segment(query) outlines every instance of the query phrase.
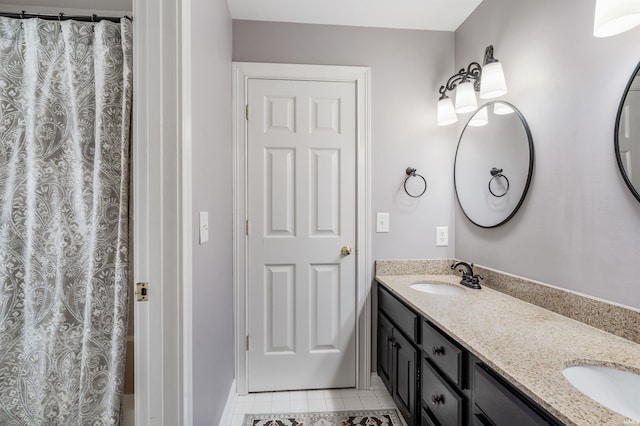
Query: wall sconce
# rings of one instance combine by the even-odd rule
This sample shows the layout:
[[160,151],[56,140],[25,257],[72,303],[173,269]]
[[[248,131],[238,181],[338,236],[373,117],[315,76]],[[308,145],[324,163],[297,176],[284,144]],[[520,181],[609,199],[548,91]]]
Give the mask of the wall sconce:
[[[482,67],[476,62],[470,63],[467,68],[460,69],[458,73],[449,78],[446,84],[439,88],[440,97],[438,103],[437,112],[438,126],[444,126],[455,123],[458,119],[456,115],[475,111],[478,106],[475,92],[479,92],[482,99],[491,99],[507,94],[507,89],[502,66],[493,56],[493,45],[486,48]],[[447,94],[456,89],[455,106]]]
[[596,0],[593,36],[598,37],[607,37],[619,34],[635,27],[640,24],[640,0]]

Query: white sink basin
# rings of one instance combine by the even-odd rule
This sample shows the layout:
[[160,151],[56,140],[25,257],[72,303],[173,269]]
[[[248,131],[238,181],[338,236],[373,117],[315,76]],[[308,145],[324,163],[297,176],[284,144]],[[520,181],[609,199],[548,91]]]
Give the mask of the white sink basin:
[[425,293],[440,295],[457,295],[465,293],[465,291],[463,288],[445,284],[439,283],[417,283],[410,286],[413,289]]
[[610,409],[635,421],[640,421],[640,375],[611,368],[591,366],[574,366],[563,369],[563,374],[570,383],[584,394]]

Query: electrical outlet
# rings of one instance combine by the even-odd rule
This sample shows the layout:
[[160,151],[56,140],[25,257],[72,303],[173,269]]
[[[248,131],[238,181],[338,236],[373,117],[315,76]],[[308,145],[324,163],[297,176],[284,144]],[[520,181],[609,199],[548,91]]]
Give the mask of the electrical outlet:
[[436,227],[436,246],[440,247],[447,246],[448,246],[448,227]]
[[377,213],[376,220],[376,232],[379,233],[388,233],[389,231],[389,213]]

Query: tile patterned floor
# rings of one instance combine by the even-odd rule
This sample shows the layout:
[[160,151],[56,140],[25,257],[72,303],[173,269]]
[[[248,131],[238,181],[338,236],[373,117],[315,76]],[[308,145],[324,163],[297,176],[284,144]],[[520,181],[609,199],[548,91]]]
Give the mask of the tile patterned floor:
[[315,412],[371,409],[396,408],[395,403],[379,378],[375,375],[372,379],[372,390],[340,389],[282,392],[256,393],[237,397],[234,406],[231,426],[241,426],[245,414],[252,413]]

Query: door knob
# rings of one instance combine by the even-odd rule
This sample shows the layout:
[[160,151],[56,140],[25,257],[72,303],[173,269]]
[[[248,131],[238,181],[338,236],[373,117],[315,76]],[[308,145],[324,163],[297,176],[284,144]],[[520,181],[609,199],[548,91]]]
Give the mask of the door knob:
[[342,247],[341,252],[342,256],[347,256],[351,254],[352,252],[352,250],[350,246],[345,245],[345,246]]

